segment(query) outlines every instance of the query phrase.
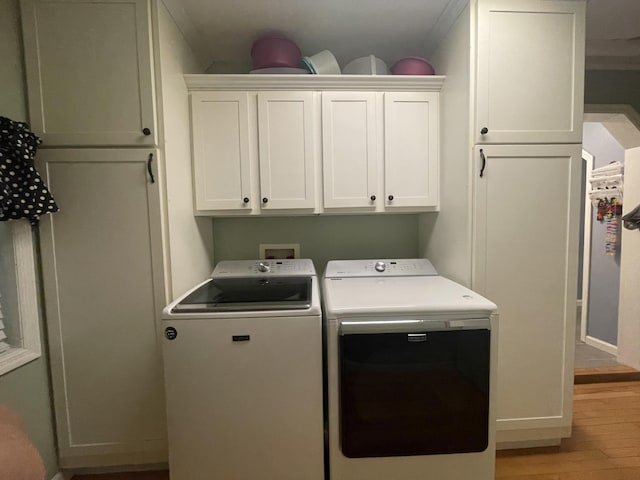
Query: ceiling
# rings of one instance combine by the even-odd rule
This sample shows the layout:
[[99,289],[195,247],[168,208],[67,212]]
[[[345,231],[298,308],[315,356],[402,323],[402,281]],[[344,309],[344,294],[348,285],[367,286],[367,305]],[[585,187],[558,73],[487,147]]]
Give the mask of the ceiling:
[[587,68],[603,68],[640,69],[640,0],[588,0],[587,9],[586,32],[586,60]]
[[[312,55],[326,48],[333,52],[341,66],[360,56],[375,54],[390,65],[399,58],[410,56],[428,56],[469,0],[168,0],[164,0],[165,5],[205,66],[209,73],[247,73],[251,68],[250,48],[253,42],[262,35],[272,32],[279,32],[293,39],[305,55]],[[586,29],[587,35],[587,54],[586,63],[588,68],[607,68],[640,69],[640,0],[588,0]]]

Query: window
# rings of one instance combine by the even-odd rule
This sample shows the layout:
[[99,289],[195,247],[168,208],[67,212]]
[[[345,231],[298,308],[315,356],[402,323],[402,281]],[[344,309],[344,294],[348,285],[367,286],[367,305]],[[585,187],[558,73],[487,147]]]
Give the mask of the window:
[[3,332],[6,337],[3,341],[8,344],[9,348],[0,353],[0,376],[41,356],[38,298],[34,256],[34,245],[31,227],[28,221],[20,220],[18,221],[0,222],[0,309],[2,313]]

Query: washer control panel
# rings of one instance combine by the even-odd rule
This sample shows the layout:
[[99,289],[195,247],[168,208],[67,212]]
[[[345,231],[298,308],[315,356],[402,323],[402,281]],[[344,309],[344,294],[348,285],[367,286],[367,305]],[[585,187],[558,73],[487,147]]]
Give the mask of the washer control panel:
[[239,277],[270,276],[313,276],[317,274],[311,259],[271,259],[269,260],[252,260],[222,261],[217,264],[210,277],[220,278]]
[[392,259],[370,260],[340,260],[328,262],[324,275],[327,278],[362,277],[391,276],[423,276],[438,275],[436,270],[428,259],[419,258],[417,259]]

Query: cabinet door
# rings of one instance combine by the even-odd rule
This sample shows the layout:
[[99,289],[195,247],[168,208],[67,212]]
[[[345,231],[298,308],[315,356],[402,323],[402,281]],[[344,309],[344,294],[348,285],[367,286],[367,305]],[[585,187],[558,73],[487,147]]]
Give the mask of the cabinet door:
[[150,39],[149,3],[145,0],[124,0],[116,2],[105,0],[82,0],[64,1],[42,0],[21,0],[24,42],[31,125],[47,146],[62,146],[153,145],[157,143],[155,122]]
[[253,152],[251,144],[249,94],[245,92],[192,92],[191,100],[192,129],[196,210],[250,210],[257,199],[252,198],[250,181]]
[[585,4],[579,1],[524,0],[516,2],[509,0],[479,0],[478,6],[476,143],[581,143],[582,131],[584,68],[584,42]]
[[378,153],[376,144],[377,140],[377,116],[376,101],[378,94],[371,92],[322,92],[322,142],[324,201],[324,208],[347,207],[374,207],[377,199],[377,175]]
[[[578,234],[580,209],[581,145],[489,146],[475,148],[478,161],[476,184],[473,288],[496,303],[499,311],[499,342],[497,412],[499,441],[523,441],[566,436],[570,434],[577,288]],[[483,155],[485,159],[483,177],[478,177]]]
[[396,92],[384,94],[384,127],[385,157],[384,162],[385,206],[387,210],[397,207],[438,207],[439,122],[439,97],[437,93],[429,92]]
[[54,400],[61,467],[83,467],[138,463],[166,462],[165,420],[161,360],[156,323],[164,303],[158,182],[152,183],[147,171],[149,155],[158,151],[103,149],[48,149],[38,151],[37,160],[61,211],[42,218],[41,233],[44,284]]
[[317,94],[313,92],[274,91],[274,92],[258,92],[258,126],[261,203],[263,210],[284,209],[312,209],[315,205],[315,184],[316,172],[319,117],[316,104]]

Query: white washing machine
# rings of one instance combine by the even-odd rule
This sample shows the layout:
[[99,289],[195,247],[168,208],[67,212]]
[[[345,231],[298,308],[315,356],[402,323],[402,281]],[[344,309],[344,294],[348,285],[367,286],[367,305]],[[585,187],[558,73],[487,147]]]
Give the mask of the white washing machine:
[[166,307],[163,313],[165,380],[166,384],[170,474],[172,480],[320,480],[324,479],[323,434],[322,324],[319,288],[312,260],[270,260],[266,261],[224,261],[217,264],[211,277]]
[[495,468],[495,394],[497,330],[497,305],[472,291],[439,275],[427,259],[378,260],[331,261],[327,265],[323,280],[323,300],[327,339],[329,462],[331,480],[493,480]]

